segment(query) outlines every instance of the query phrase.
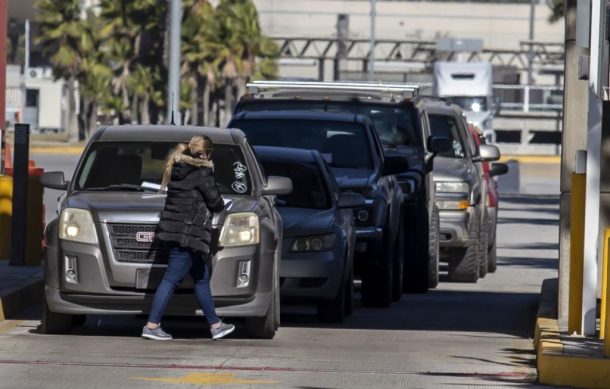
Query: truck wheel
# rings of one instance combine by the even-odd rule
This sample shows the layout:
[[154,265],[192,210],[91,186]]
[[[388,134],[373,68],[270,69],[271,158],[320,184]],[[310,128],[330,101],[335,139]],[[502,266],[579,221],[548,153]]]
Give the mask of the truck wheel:
[[344,280],[338,291],[336,296],[331,300],[319,301],[317,305],[317,311],[319,320],[323,322],[334,323],[342,323],[345,317],[345,302],[347,285]]
[[449,279],[452,281],[463,282],[476,282],[479,277],[479,259],[477,254],[478,250],[478,240],[480,224],[479,214],[478,209],[472,216],[469,223],[469,235],[470,239],[468,247],[465,250],[461,249],[457,249],[451,250],[450,257]]
[[404,229],[403,224],[401,221],[398,233],[396,237],[394,248],[393,257],[394,257],[392,287],[392,301],[398,302],[402,297],[404,282]]
[[393,263],[394,261],[391,255],[389,244],[386,239],[377,250],[380,259],[378,265],[370,265],[363,269],[361,289],[361,297],[363,305],[369,307],[388,307],[391,303],[392,299]]
[[497,254],[496,243],[494,240],[493,244],[489,250],[488,255],[488,273],[492,273],[496,272],[497,268]]
[[433,289],[437,287],[439,282],[440,252],[440,239],[439,235],[440,229],[440,218],[438,209],[435,205],[432,216],[432,221],[429,230],[430,230],[429,237],[429,257],[428,280],[428,288]]
[[40,329],[42,333],[47,334],[63,334],[67,333],[71,331],[74,325],[74,319],[73,315],[57,313],[50,311],[46,302],[43,298],[43,311]]
[[488,271],[488,230],[487,224],[480,226],[478,245],[479,267],[479,277],[484,278]]
[[274,295],[271,300],[271,303],[268,309],[267,313],[264,317],[246,318],[246,331],[248,336],[254,338],[269,339],[273,339],[276,331],[276,308],[276,299]]
[[405,229],[406,255],[404,265],[404,276],[403,291],[409,293],[424,293],[428,291],[429,277],[429,235],[430,237],[428,212],[425,203],[419,202],[410,206],[406,210],[404,220],[408,223]]

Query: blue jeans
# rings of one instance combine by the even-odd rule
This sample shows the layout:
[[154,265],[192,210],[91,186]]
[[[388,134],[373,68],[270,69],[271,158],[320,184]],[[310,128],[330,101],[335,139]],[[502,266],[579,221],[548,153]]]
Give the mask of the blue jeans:
[[150,312],[148,321],[155,324],[159,324],[162,316],[175,290],[181,283],[188,273],[192,276],[194,283],[194,289],[196,298],[205,315],[207,320],[210,325],[218,323],[220,320],[216,314],[213,300],[210,288],[210,273],[201,255],[195,253],[190,249],[179,247],[174,247],[170,250],[168,264],[164,276],[154,296]]

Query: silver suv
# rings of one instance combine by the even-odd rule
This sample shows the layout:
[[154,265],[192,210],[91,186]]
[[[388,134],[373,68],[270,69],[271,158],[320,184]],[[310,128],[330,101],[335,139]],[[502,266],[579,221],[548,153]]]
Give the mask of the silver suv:
[[[67,332],[87,314],[144,314],[149,309],[154,292],[163,276],[167,261],[167,253],[154,239],[160,212],[165,204],[165,195],[158,192],[165,159],[172,148],[196,135],[208,135],[214,144],[215,179],[226,203],[225,211],[214,216],[213,225],[220,230],[220,246],[213,260],[212,290],[219,316],[228,317],[245,317],[248,335],[271,339],[279,325],[279,263],[282,250],[282,221],[274,205],[274,195],[290,193],[292,186],[289,179],[280,177],[264,177],[242,132],[235,130],[181,126],[114,126],[99,129],[89,142],[77,166],[73,181],[66,183],[62,172],[46,172],[42,179],[44,187],[66,191],[59,205],[58,216],[47,225],[45,232],[45,295],[42,330],[47,333]],[[202,315],[192,295],[192,281],[189,277],[179,288],[168,310],[167,315]]]

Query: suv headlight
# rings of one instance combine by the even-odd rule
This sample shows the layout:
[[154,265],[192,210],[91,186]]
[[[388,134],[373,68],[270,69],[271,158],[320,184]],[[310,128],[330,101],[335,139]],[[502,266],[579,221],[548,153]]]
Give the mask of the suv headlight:
[[469,194],[470,190],[468,183],[456,181],[456,182],[447,181],[445,182],[436,182],[435,185],[436,192],[460,193]]
[[332,234],[302,237],[296,238],[294,242],[291,246],[290,251],[295,252],[315,252],[326,251],[331,250],[334,246],[336,236],[333,232]]
[[59,226],[59,238],[63,240],[94,244],[98,243],[97,235],[91,214],[88,210],[73,208],[67,208],[62,211]]
[[235,246],[240,246],[258,244],[260,235],[259,218],[255,213],[247,212],[242,213],[236,213],[228,215],[225,221],[220,235],[219,244],[226,247]]

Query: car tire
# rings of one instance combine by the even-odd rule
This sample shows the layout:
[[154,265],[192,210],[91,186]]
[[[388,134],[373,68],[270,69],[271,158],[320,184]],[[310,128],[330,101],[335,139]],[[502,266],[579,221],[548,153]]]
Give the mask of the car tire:
[[488,232],[487,221],[485,224],[480,226],[480,229],[478,243],[479,268],[479,277],[484,278],[488,271],[488,252],[489,242],[488,238],[489,234]]
[[347,287],[345,280],[343,281],[336,296],[331,300],[318,301],[317,306],[318,319],[322,322],[331,323],[343,323],[345,316],[345,302]]
[[438,208],[434,206],[430,228],[429,239],[429,254],[428,285],[429,290],[437,287],[439,283],[440,261],[440,239],[439,235],[440,231],[440,217]]
[[347,286],[345,296],[345,316],[349,316],[353,313],[354,307],[354,271],[352,266],[349,272],[348,279],[346,284]]
[[465,249],[456,249],[450,250],[450,255],[449,260],[450,264],[448,276],[450,281],[476,283],[479,277],[479,273],[478,240],[480,224],[479,212],[477,209],[470,218],[469,227],[469,235],[470,239],[468,247]]
[[395,242],[393,255],[394,259],[393,269],[392,290],[392,301],[396,302],[400,300],[402,296],[404,284],[404,254],[404,229],[402,221],[400,224],[399,231],[396,237]]
[[393,263],[394,261],[390,254],[391,254],[389,243],[386,239],[378,249],[378,254],[381,258],[380,263],[376,265],[369,265],[363,271],[361,289],[361,298],[363,306],[370,307],[376,307],[381,308],[388,307],[391,303],[392,299]]
[[272,339],[275,335],[277,328],[276,312],[279,307],[277,307],[276,298],[277,291],[274,291],[274,295],[271,300],[271,303],[265,316],[264,317],[246,318],[246,331],[248,336],[253,338],[268,339]]
[[497,269],[497,253],[496,242],[494,241],[488,253],[488,272],[491,273],[495,273]]
[[72,330],[74,325],[75,319],[73,315],[51,312],[45,299],[43,299],[43,310],[41,323],[40,327],[40,331],[44,334],[63,334],[68,333]]
[[408,223],[405,229],[406,255],[404,263],[403,287],[403,291],[409,293],[423,293],[428,292],[430,263],[429,240],[430,232],[427,205],[423,202],[419,202],[408,207],[405,213],[404,220]]

